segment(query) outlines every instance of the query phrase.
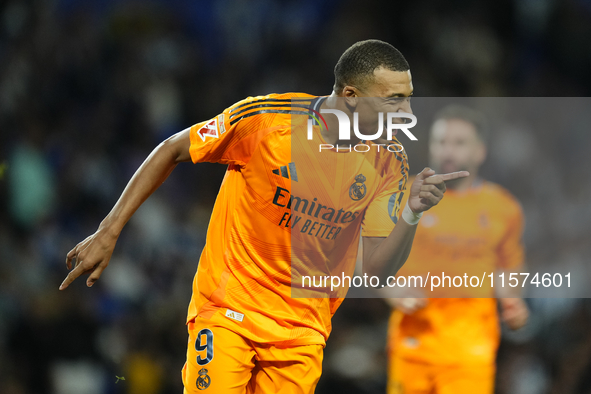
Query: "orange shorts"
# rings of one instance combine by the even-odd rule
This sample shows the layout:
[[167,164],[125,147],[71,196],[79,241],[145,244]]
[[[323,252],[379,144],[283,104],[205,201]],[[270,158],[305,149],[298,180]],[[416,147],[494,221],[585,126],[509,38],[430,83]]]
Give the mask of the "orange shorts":
[[483,365],[475,366],[463,365],[450,367],[444,366],[437,366],[412,362],[395,356],[390,358],[387,392],[389,394],[494,394],[495,365]]
[[321,374],[323,351],[323,345],[296,346],[289,348],[278,348],[272,345],[253,342],[219,324],[198,317],[193,321],[188,323],[189,340],[186,362],[182,370],[182,376],[184,387],[184,394],[209,393],[239,394],[252,393],[294,393],[303,394],[313,393]]

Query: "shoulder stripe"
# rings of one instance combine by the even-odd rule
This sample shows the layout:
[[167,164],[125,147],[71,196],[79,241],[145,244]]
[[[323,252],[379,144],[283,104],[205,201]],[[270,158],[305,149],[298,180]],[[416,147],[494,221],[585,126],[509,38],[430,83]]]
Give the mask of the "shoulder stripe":
[[258,104],[260,105],[256,105],[250,106],[241,110],[241,111],[237,112],[230,116],[230,120],[231,119],[244,113],[257,108],[274,108],[278,109],[287,107],[296,108],[309,109],[309,107],[310,106],[294,104],[296,105],[290,104]]
[[261,110],[249,113],[242,116],[238,118],[236,118],[230,122],[230,126],[245,118],[261,114],[269,113],[280,114],[287,114],[306,115],[310,115],[310,113],[308,112],[303,111],[283,110],[274,109],[271,109],[267,110]]
[[312,98],[305,98],[307,99],[299,98],[296,98],[292,99],[285,100],[277,99],[268,99],[254,100],[237,106],[233,108],[228,112],[232,113],[234,111],[243,107],[258,103],[266,102],[267,103],[291,103],[295,101],[300,102],[309,102],[309,103],[314,99]]

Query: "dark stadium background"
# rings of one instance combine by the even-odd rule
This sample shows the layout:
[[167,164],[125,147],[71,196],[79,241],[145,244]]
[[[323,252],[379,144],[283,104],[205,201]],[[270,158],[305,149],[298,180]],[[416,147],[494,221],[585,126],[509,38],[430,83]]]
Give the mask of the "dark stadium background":
[[[591,88],[591,5],[588,0],[392,1],[251,0],[193,1],[4,0],[0,2],[0,326],[0,394],[182,393],[180,370],[184,362],[187,337],[184,322],[193,277],[204,240],[209,215],[225,169],[223,165],[180,165],[161,189],[135,215],[122,234],[108,270],[91,290],[80,279],[64,292],[56,290],[66,274],[65,253],[94,231],[140,163],[161,140],[196,122],[210,118],[245,96],[296,90],[325,96],[331,92],[334,64],[344,49],[357,40],[379,37],[401,49],[411,65],[416,96],[590,96]],[[537,226],[525,229],[529,262],[540,263],[560,260],[589,264],[591,223],[590,132],[573,135],[534,135],[537,157],[543,162],[509,174],[501,166],[489,165],[487,175],[518,195]],[[531,299],[532,323],[524,332],[505,333],[499,357],[498,394],[591,393],[591,304],[588,299]],[[386,360],[384,350],[388,308],[378,299],[347,299],[335,317],[333,334],[328,343],[318,393],[381,393],[385,388]],[[427,163],[424,148],[410,158],[411,172],[418,172]],[[528,139],[508,142],[524,149]]]

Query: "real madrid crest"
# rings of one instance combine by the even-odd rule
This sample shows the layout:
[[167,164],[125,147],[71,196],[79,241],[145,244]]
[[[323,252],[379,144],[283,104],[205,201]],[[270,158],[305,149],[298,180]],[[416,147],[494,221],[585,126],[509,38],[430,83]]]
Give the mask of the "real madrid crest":
[[363,183],[366,181],[366,177],[360,174],[355,177],[355,181],[350,187],[349,191],[349,195],[351,199],[357,201],[361,199],[366,195],[367,189],[366,185]]
[[198,372],[199,376],[197,379],[196,386],[197,384],[197,389],[201,390],[205,390],[206,389],[210,386],[211,382],[211,378],[207,375],[208,371],[207,369],[203,368]]

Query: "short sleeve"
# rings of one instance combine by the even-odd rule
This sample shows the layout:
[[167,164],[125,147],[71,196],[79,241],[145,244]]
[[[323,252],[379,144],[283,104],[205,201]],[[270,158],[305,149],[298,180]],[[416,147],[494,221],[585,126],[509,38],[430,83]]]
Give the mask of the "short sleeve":
[[399,220],[401,203],[403,199],[408,178],[408,162],[406,153],[403,151],[393,155],[386,169],[384,178],[380,189],[368,206],[365,213],[362,223],[362,236],[371,237],[387,237],[391,232]]
[[507,216],[506,229],[498,248],[498,252],[499,260],[498,259],[499,268],[513,270],[522,266],[525,258],[525,250],[522,239],[525,221],[521,205],[511,196],[510,200],[505,205]]
[[261,130],[255,119],[250,118],[242,122],[240,118],[235,116],[243,106],[247,105],[259,97],[250,97],[224,110],[221,114],[209,120],[195,124],[190,129],[190,153],[193,163],[204,162],[227,164],[235,164],[242,167],[247,164],[259,141],[261,136],[256,133]]

